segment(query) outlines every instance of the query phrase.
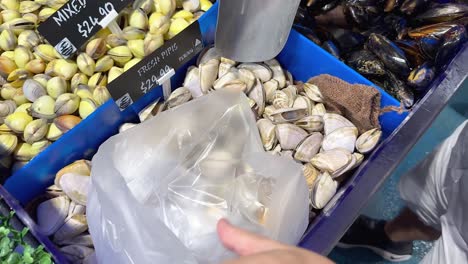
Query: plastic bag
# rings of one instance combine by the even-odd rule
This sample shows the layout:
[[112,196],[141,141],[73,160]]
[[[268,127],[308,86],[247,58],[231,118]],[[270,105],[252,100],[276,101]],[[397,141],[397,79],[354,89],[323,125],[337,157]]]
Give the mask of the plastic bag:
[[233,256],[219,241],[216,231],[217,220],[226,218],[238,226],[289,244],[297,244],[308,225],[308,189],[300,165],[287,158],[274,156],[264,152],[254,117],[244,94],[228,91],[217,91],[175,108],[164,112],[141,124],[109,139],[102,145],[92,161],[92,182],[87,204],[87,218],[99,263],[216,263]]

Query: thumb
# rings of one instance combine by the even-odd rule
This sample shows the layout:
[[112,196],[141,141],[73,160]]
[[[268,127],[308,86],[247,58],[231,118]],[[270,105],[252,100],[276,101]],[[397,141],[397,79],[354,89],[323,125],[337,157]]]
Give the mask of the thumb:
[[282,249],[287,249],[288,246],[261,236],[252,233],[233,226],[226,219],[221,219],[217,225],[217,231],[221,241],[225,247],[241,256],[245,256],[259,253],[267,251]]

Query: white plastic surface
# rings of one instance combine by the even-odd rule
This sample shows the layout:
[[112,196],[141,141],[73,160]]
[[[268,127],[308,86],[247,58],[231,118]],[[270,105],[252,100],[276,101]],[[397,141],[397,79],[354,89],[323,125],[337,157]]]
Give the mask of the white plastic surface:
[[164,112],[141,124],[109,139],[100,147],[92,162],[92,185],[87,204],[87,216],[99,263],[217,263],[233,256],[218,240],[216,229],[217,221],[224,216],[234,224],[288,244],[297,244],[308,225],[308,189],[300,165],[287,158],[274,156],[264,152],[254,117],[244,94],[225,91],[214,92],[178,107]]

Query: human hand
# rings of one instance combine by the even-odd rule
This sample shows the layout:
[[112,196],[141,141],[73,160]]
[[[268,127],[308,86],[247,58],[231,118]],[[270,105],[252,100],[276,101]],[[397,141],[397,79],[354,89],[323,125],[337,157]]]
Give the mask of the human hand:
[[295,247],[286,245],[232,226],[228,221],[222,219],[218,222],[217,231],[221,241],[226,248],[238,254],[239,258],[224,262],[224,264],[263,264],[261,263],[276,264],[296,263],[299,264],[305,263],[324,264],[329,264],[334,262],[316,253]]

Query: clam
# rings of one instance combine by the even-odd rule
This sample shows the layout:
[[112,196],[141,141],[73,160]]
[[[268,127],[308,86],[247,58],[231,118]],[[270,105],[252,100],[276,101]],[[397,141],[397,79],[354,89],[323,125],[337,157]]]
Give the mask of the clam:
[[93,94],[93,98],[97,105],[101,105],[111,99],[111,96],[108,90],[105,86],[98,86],[94,89]]
[[271,79],[263,84],[265,90],[267,102],[271,104],[272,103],[273,103],[275,92],[276,91],[278,90],[279,86],[278,81]]
[[381,130],[375,128],[367,131],[362,134],[356,141],[356,148],[360,153],[364,154],[368,153],[373,150],[378,143],[380,139],[382,134]]
[[200,75],[199,68],[191,66],[188,70],[184,81],[183,86],[190,90],[191,93],[193,98],[196,98],[203,95],[203,93],[201,88]]
[[29,62],[34,59],[34,56],[31,51],[27,48],[22,46],[19,46],[15,48],[14,52],[14,56],[16,65],[20,68],[25,68],[25,65]]
[[294,100],[288,96],[285,92],[281,90],[277,90],[276,92],[275,90],[273,97],[273,101],[272,103],[275,108],[279,109],[288,108],[292,107]]
[[253,72],[247,69],[244,69],[242,68],[238,70],[239,75],[239,79],[246,85],[246,89],[245,92],[248,93],[254,86],[256,81],[256,77]]
[[337,148],[342,148],[347,150],[351,153],[353,152],[355,147],[356,141],[358,135],[358,131],[356,127],[352,126],[353,127],[342,127],[335,130],[330,133],[326,134],[323,140],[322,147],[324,151],[331,150]]
[[[214,80],[213,87],[215,89],[219,89],[231,87],[237,88],[241,91],[245,91],[247,87],[245,83],[242,82],[239,78],[239,73],[236,71],[230,71],[215,81]],[[205,93],[207,93],[207,91],[201,90]]]
[[46,66],[45,62],[40,59],[34,59],[30,61],[24,66],[25,69],[34,74],[39,74],[44,72],[46,67]]
[[72,200],[76,203],[82,205],[86,206],[87,195],[90,183],[90,177],[77,174],[73,173],[66,173],[60,177],[59,184],[66,195]]
[[53,123],[52,122],[49,126],[46,136],[46,139],[51,141],[55,141],[56,140],[63,135],[63,132]]
[[272,79],[273,75],[273,73],[271,69],[263,64],[255,63],[243,63],[238,66],[239,69],[246,69],[251,71],[260,81],[264,83],[267,82]]
[[85,232],[88,228],[86,217],[85,215],[81,214],[76,214],[71,217],[67,219],[63,225],[54,233],[53,239],[55,242],[62,241],[68,239],[70,239],[76,236]]
[[307,184],[311,191],[314,186],[315,182],[318,177],[320,172],[310,163],[306,163],[302,168],[304,176],[305,176]]
[[[134,32],[129,32],[128,33],[129,27],[127,27],[122,30],[122,35],[111,34],[107,36],[105,40],[108,46],[112,48],[119,46],[126,45],[127,43],[127,38],[131,39],[136,38],[135,34],[141,34],[139,37],[144,37],[144,31],[139,29],[136,29],[141,33]],[[141,32],[143,33],[142,35]]]
[[146,34],[144,41],[144,48],[145,56],[147,56],[149,55],[164,44],[164,39],[162,34]]
[[91,98],[85,98],[80,101],[78,110],[81,118],[84,119],[94,112],[97,108],[98,106],[96,102]]
[[296,125],[310,132],[317,132],[322,131],[324,126],[323,124],[323,120],[322,116],[318,115],[309,115],[311,116],[306,116],[296,121],[295,124]]
[[222,77],[222,76],[230,71],[234,66],[230,63],[224,62],[220,62],[218,70],[218,78]]
[[70,238],[59,241],[56,241],[57,244],[62,245],[78,245],[90,247],[93,247],[93,243],[92,238],[90,234],[85,233],[80,235]]
[[47,200],[39,205],[37,209],[37,223],[40,229],[43,234],[48,236],[54,233],[63,225],[67,215],[70,201],[66,196],[60,196],[55,198]]
[[16,133],[22,134],[27,125],[32,121],[32,117],[26,113],[20,112],[14,112],[6,117],[5,121],[4,121],[7,126],[13,131]]
[[306,137],[303,141],[299,143],[294,152],[293,158],[297,160],[304,162],[310,162],[312,159],[318,152],[322,143],[323,137],[322,133],[317,132],[313,132],[313,133]]
[[271,120],[272,118],[271,119],[271,114],[275,112],[277,109],[272,105],[267,105],[264,110],[263,117],[267,118]]
[[159,35],[165,34],[168,32],[170,25],[170,18],[161,13],[157,12],[153,12],[149,18],[149,32],[152,34],[161,34]]
[[322,103],[317,103],[319,104],[315,104],[315,105],[312,109],[311,115],[324,116],[326,114],[326,110],[324,104]]
[[297,108],[282,108],[284,109],[279,109],[271,113],[270,114],[271,120],[276,124],[280,123],[293,122],[303,118],[307,115],[307,109],[301,108],[295,109]]
[[258,79],[256,81],[256,85],[252,88],[248,95],[250,99],[251,99],[255,102],[255,106],[254,107],[259,117],[263,114],[265,108],[266,102],[266,97],[265,90],[264,90],[262,82]]
[[182,0],[182,6],[184,10],[189,12],[193,13],[199,10],[200,10],[201,6],[200,0]]
[[314,106],[314,103],[306,96],[305,96],[300,95],[296,97],[293,103],[293,108],[303,108],[307,109],[308,115],[310,115],[312,114],[312,110]]
[[[108,83],[110,83],[122,74],[124,73],[124,69],[115,66],[111,68],[108,73]],[[87,81],[83,83],[85,83],[89,82]]]
[[28,123],[28,124],[25,128],[23,135],[24,135],[24,139],[27,143],[32,144],[42,139],[46,136],[48,129],[47,121],[43,119],[37,119]]
[[[137,58],[143,58],[145,55],[145,43],[143,39],[137,39],[133,40],[128,40],[127,45],[131,51],[133,55]],[[109,64],[106,65],[110,65],[110,61],[105,61]],[[105,65],[107,64],[103,64],[101,65]],[[104,71],[106,70],[102,70],[100,71]],[[112,67],[111,65],[109,68]],[[101,68],[105,69],[104,67]],[[113,65],[113,60],[112,63]]]
[[98,38],[91,40],[86,46],[86,52],[92,59],[96,60],[103,56],[107,51],[106,41],[102,38]]
[[94,254],[94,250],[88,247],[79,245],[70,245],[60,248],[60,250],[67,258],[69,262],[74,263],[84,263],[84,260],[88,258],[90,256]]
[[91,90],[94,90],[96,86],[106,86],[107,84],[107,76],[104,74],[100,72],[96,72],[94,75],[89,78],[88,85]]
[[46,90],[42,84],[37,81],[33,79],[28,79],[24,82],[23,87],[23,92],[25,97],[31,102],[35,102],[38,98],[47,94]]
[[86,53],[83,53],[79,54],[76,60],[77,60],[77,66],[81,72],[87,75],[88,76],[92,76],[94,73],[96,69],[96,64],[94,60]]
[[54,99],[55,99],[62,94],[66,93],[68,89],[68,84],[66,80],[64,78],[60,77],[53,77],[47,82],[47,86],[46,87],[48,95]]
[[191,91],[184,87],[180,87],[173,91],[167,100],[167,108],[173,108],[183,104],[191,100],[192,98]]
[[77,110],[79,105],[80,99],[77,95],[69,93],[64,93],[59,96],[55,102],[54,108],[54,112],[56,116],[72,114]]
[[[80,122],[81,122],[81,118],[78,117],[73,115],[63,115],[54,119],[53,123],[56,127],[59,130],[63,133],[65,133],[72,129],[74,127]],[[49,134],[50,133],[50,129],[52,129],[52,124],[49,130]]]
[[337,171],[346,167],[352,159],[352,154],[348,150],[340,148],[336,148],[334,149],[318,153],[311,160],[312,165],[322,171],[332,174]]
[[69,80],[77,73],[78,69],[77,63],[71,60],[59,59],[58,60],[57,59],[53,68],[55,74],[60,77],[68,81]]
[[347,165],[340,169],[336,171],[331,174],[332,178],[337,178],[342,175],[351,170],[357,166],[357,159],[355,155],[351,155],[351,159],[350,161]]
[[45,95],[44,95],[35,100],[30,109],[31,115],[34,117],[48,119],[52,119],[55,117],[55,113],[54,109],[55,101],[51,96]]
[[304,83],[303,86],[304,91],[307,96],[308,97],[313,101],[319,103],[323,103],[324,98],[318,86],[308,83]]
[[273,60],[265,61],[265,64],[271,69],[273,74],[272,78],[278,81],[279,87],[280,89],[285,87],[286,85],[286,77],[282,68],[278,61],[275,59],[271,59]]
[[138,28],[144,30],[146,30],[148,26],[149,22],[148,21],[148,17],[145,11],[139,8],[132,11],[129,17],[129,25],[132,27]]
[[60,56],[56,50],[51,45],[47,44],[40,44],[34,48],[34,53],[39,57],[45,61],[48,62],[52,61],[56,59],[60,58]]
[[329,134],[337,129],[344,127],[355,127],[354,124],[344,117],[338,114],[332,113],[327,113],[323,115],[324,123],[324,129],[325,135]]
[[301,141],[308,136],[306,131],[292,124],[286,123],[284,124],[278,124],[276,127],[276,135],[283,150],[294,150]]
[[332,198],[336,193],[338,187],[338,183],[332,179],[330,175],[326,172],[322,172],[318,177],[315,182],[314,186],[311,192],[311,204],[313,208],[318,209],[323,209],[326,205]]
[[219,64],[220,63],[218,59],[212,59],[208,61],[203,63],[200,63],[199,68],[199,75],[201,91],[206,94],[207,93],[212,89],[213,85],[215,82],[217,77]]
[[126,123],[122,124],[119,128],[119,133],[121,133],[127,130],[136,126],[137,126],[137,124],[131,123]]
[[170,39],[174,37],[176,35],[181,32],[190,25],[185,19],[181,18],[176,18],[178,19],[173,19],[169,27],[169,29],[167,33],[164,36],[165,39]]
[[4,118],[13,113],[14,113],[17,108],[16,104],[14,101],[10,100],[6,100],[4,101],[0,101],[0,119],[3,124]]
[[257,125],[260,135],[264,148],[264,149],[268,151],[273,149],[277,142],[277,140],[275,128],[276,126],[268,119],[260,119],[257,121]]
[[4,75],[4,76],[8,76],[11,72],[17,69],[17,67],[14,61],[14,60],[11,59],[5,56],[0,56],[0,73]]
[[356,152],[354,153],[353,154],[353,155],[356,160],[355,164],[354,165],[351,169],[353,169],[357,167],[361,164],[362,164],[362,163],[364,159],[364,155],[360,153]]
[[64,174],[71,173],[80,175],[85,176],[90,176],[91,172],[91,164],[89,161],[85,160],[78,160],[66,166],[59,171],[57,173],[55,177],[54,184],[59,188],[61,188],[60,183],[60,179]]
[[6,156],[12,154],[15,149],[18,143],[18,139],[15,135],[11,134],[0,134],[0,156]]

